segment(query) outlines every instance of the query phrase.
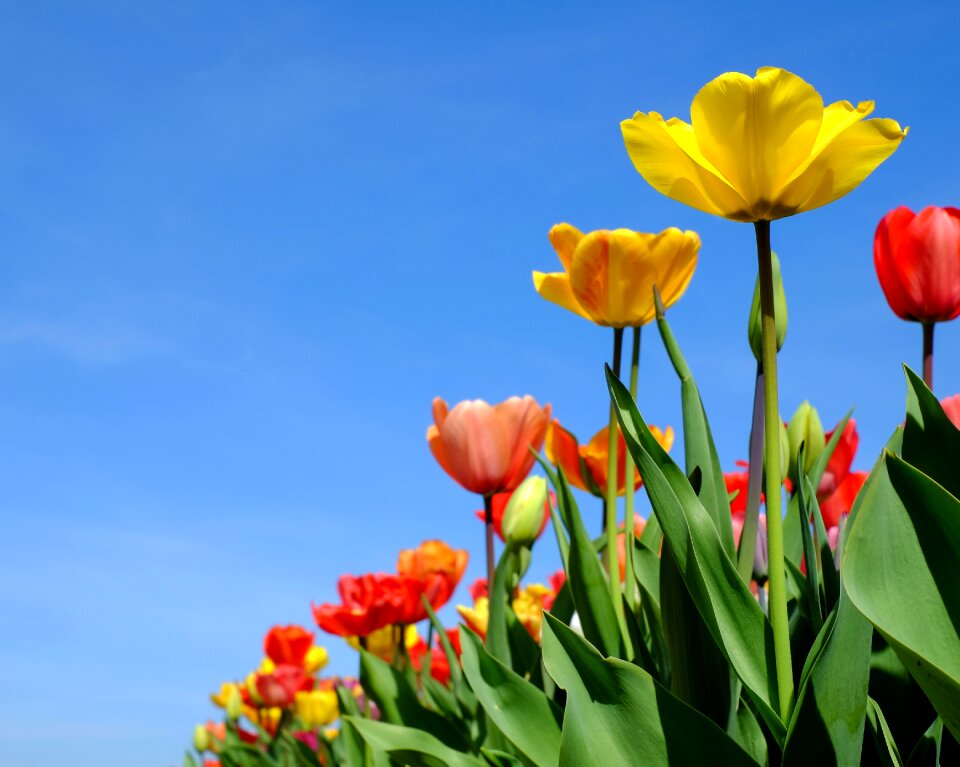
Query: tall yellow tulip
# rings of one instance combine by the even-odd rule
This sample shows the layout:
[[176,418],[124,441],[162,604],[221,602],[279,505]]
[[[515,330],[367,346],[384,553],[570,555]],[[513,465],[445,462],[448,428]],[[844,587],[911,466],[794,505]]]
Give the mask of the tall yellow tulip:
[[534,285],[542,297],[602,326],[618,328],[643,326],[656,318],[652,286],[657,285],[666,306],[671,305],[683,295],[695,269],[701,239],[695,232],[669,228],[657,234],[636,232],[627,229],[599,230],[585,234],[568,223],[553,226],[548,235],[565,270],[558,273],[533,272]]
[[657,191],[700,210],[737,221],[750,222],[779,219],[831,203],[854,189],[897,148],[908,131],[891,119],[865,119],[874,109],[873,101],[860,102],[856,107],[844,100],[825,106],[819,93],[803,79],[781,68],[763,67],[753,77],[737,72],[724,73],[704,86],[692,100],[690,125],[677,118],[666,120],[657,112],[639,113],[621,123],[626,149],[638,172]]

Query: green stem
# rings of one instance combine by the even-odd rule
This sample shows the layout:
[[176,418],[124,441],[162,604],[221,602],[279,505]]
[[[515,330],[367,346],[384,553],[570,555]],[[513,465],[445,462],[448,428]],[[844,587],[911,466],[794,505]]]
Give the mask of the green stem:
[[758,257],[762,330],[762,363],[764,374],[764,463],[766,478],[766,493],[769,583],[769,612],[773,633],[780,715],[785,723],[788,719],[793,701],[793,680],[786,589],[782,521],[780,449],[780,421],[778,401],[777,356],[773,279],[769,221],[755,222]]
[[[635,465],[631,452],[627,449],[625,460],[625,584],[627,603],[634,612],[637,608],[637,590],[634,578],[634,565],[633,558],[634,544],[635,508],[635,489],[634,485]],[[641,327],[633,327],[630,378],[630,390],[631,398],[636,401],[638,386],[638,379]]]
[[485,526],[486,560],[487,570],[487,586],[488,590],[492,590],[494,581],[495,569],[494,546],[494,527],[492,507],[492,496],[484,496]]
[[758,363],[756,375],[754,402],[749,448],[749,461],[746,506],[738,553],[738,570],[745,583],[749,586],[753,576],[762,487],[763,471],[762,467],[764,440],[764,377],[762,364]]
[[[619,579],[616,540],[617,533],[618,447],[618,426],[613,402],[611,401],[609,416],[607,478],[604,508],[608,558],[608,569],[611,598],[615,612],[620,622],[624,623],[624,618]],[[623,328],[614,328],[614,344],[612,366],[614,374],[619,377],[620,372]]]

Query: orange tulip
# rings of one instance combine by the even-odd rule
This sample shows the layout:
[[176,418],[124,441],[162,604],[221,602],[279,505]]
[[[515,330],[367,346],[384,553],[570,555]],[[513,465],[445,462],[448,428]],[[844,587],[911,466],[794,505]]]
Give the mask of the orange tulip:
[[[398,559],[397,569],[399,575],[424,580],[431,576],[440,576],[445,583],[445,596],[440,604],[445,603],[453,593],[461,579],[467,565],[469,557],[467,550],[457,550],[438,540],[428,540],[415,549],[401,550]],[[440,606],[431,600],[436,608]]]
[[[546,451],[548,459],[555,465],[562,468],[569,484],[603,498],[607,480],[609,427],[604,427],[585,445],[580,445],[575,436],[554,420],[549,425],[546,438]],[[624,495],[626,484],[626,447],[624,439],[618,428],[618,476],[617,495]],[[674,430],[669,426],[663,431],[651,425],[650,430],[663,449],[669,451],[674,443]],[[639,472],[635,470],[634,489],[640,488],[642,482]]]
[[267,657],[276,665],[289,665],[302,667],[307,654],[313,645],[314,633],[298,625],[274,626],[267,634],[264,640],[264,650]]
[[492,406],[481,400],[462,401],[450,411],[444,400],[438,397],[433,402],[434,424],[427,429],[427,438],[431,451],[442,468],[465,489],[486,496],[515,489],[530,471],[535,459],[530,449],[540,450],[552,410],[549,404],[541,408],[531,396],[511,398]]

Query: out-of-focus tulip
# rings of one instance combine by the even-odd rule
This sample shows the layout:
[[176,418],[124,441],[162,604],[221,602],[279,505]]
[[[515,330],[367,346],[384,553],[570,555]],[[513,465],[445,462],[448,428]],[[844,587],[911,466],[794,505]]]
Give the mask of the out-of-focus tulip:
[[[626,558],[626,535],[624,531],[617,534],[617,551],[620,579],[623,582],[625,578]],[[634,526],[634,534],[637,539],[641,536],[645,528],[646,519],[636,516]]]
[[638,113],[621,123],[626,149],[637,171],[657,191],[694,208],[733,220],[748,222],[778,219],[831,203],[854,189],[899,146],[907,131],[891,119],[865,119],[873,110],[874,102],[860,102],[856,107],[844,100],[825,107],[819,93],[801,78],[781,68],[763,67],[753,77],[732,71],[721,75],[703,87],[692,100],[690,125],[677,118],[666,120],[657,112]]
[[618,328],[643,326],[656,317],[653,288],[657,287],[665,306],[669,307],[683,295],[695,269],[701,239],[695,232],[671,228],[657,234],[636,232],[628,229],[598,230],[585,235],[573,226],[565,223],[553,226],[548,235],[566,271],[557,273],[533,272],[534,286],[542,297],[600,325]]
[[325,631],[342,636],[366,636],[376,629],[394,623],[398,623],[405,608],[406,590],[400,576],[378,574],[367,574],[357,577],[344,574],[338,581],[338,589],[341,599],[340,605],[330,603],[312,606],[314,617],[319,627]]
[[242,698],[235,684],[228,694],[225,707],[226,717],[232,721],[238,719],[242,712]]
[[[728,495],[734,496],[730,501],[731,513],[735,515],[744,513],[747,505],[747,494],[748,490],[749,470],[737,472],[725,472],[723,475]],[[737,460],[736,465],[745,469],[749,469],[749,462]]]
[[[546,450],[548,461],[563,469],[570,485],[604,498],[608,468],[608,442],[609,426],[598,431],[586,445],[580,445],[572,433],[563,428],[558,421],[552,421],[547,433]],[[618,427],[618,495],[624,495],[626,486],[626,443]],[[650,424],[650,431],[664,450],[669,451],[674,443],[674,429],[669,426],[663,431]],[[639,472],[635,469],[634,489],[640,488],[642,482]]]
[[255,682],[257,691],[263,706],[270,708],[288,708],[294,705],[296,692],[308,690],[312,687],[313,680],[305,674],[301,667],[288,665],[279,665],[271,674],[256,674]]
[[474,597],[474,604],[472,608],[464,605],[457,605],[456,609],[467,626],[481,637],[485,637],[488,623],[489,613],[489,599],[487,595]]
[[[776,335],[776,347],[778,351],[782,349],[785,339],[788,317],[786,299],[783,283],[779,258],[775,252],[771,252],[774,293],[774,308]],[[762,340],[760,294],[759,276],[755,285],[748,325],[748,340],[754,356],[759,364],[762,360]]]
[[513,609],[519,620],[533,638],[539,642],[542,622],[542,613],[545,602],[553,597],[554,593],[549,587],[542,584],[531,584],[519,590],[512,602]]
[[521,546],[531,547],[543,530],[549,513],[547,484],[545,478],[538,476],[533,476],[527,478],[511,495],[503,515],[502,524],[502,535],[506,542]]
[[804,401],[796,410],[787,427],[789,450],[789,463],[788,474],[795,483],[798,476],[798,458],[800,446],[804,444],[804,471],[809,472],[817,458],[822,453],[825,446],[825,437],[823,427],[818,413],[808,401]]
[[462,401],[450,411],[445,401],[438,397],[433,402],[434,424],[427,429],[427,439],[433,455],[444,470],[465,489],[486,496],[515,489],[530,471],[535,459],[530,450],[538,451],[542,445],[551,411],[549,404],[541,408],[531,396],[511,398],[492,406],[481,400]]
[[[430,676],[445,686],[449,681],[451,672],[449,663],[438,636],[430,650]],[[410,649],[410,659],[413,667],[417,672],[421,671],[428,649],[425,641],[418,636],[416,644]],[[461,652],[460,647],[459,628],[446,629],[447,636],[458,658]]]
[[[817,494],[821,502],[837,489],[850,472],[852,464],[858,448],[859,440],[855,419],[850,418],[845,426],[840,438],[831,456],[818,487]],[[829,442],[835,432],[835,429],[825,434],[825,441]]]
[[194,729],[193,736],[193,743],[196,750],[201,753],[208,750],[211,745],[211,739],[210,734],[206,726],[202,724],[198,724]]
[[833,492],[820,501],[820,507],[821,515],[827,528],[838,525],[842,515],[849,513],[858,494],[865,483],[869,472],[849,472]]
[[944,208],[929,206],[917,214],[902,205],[889,213],[880,222],[874,238],[874,261],[880,284],[891,308],[901,319],[927,323],[950,321],[960,315],[960,210],[950,207]]
[[941,403],[945,413],[951,422],[960,430],[960,394],[956,394],[952,396],[944,398]]
[[218,693],[213,693],[209,696],[211,701],[220,708],[226,708],[230,696],[232,692],[237,691],[238,685],[233,682],[223,682]]
[[308,651],[304,659],[303,664],[304,670],[308,673],[313,674],[325,667],[327,665],[329,658],[327,650],[323,646],[313,645]]
[[[399,631],[395,626],[391,625],[375,630],[366,636],[366,650],[372,654],[388,662],[392,662],[397,654],[399,640],[401,636]],[[404,645],[408,651],[416,643],[418,636],[415,625],[408,625],[404,628],[403,635]],[[362,648],[358,637],[346,637],[347,643],[356,650]]]
[[[768,567],[768,550],[766,520],[766,514],[760,514],[758,522],[754,560],[753,573],[754,580],[761,581],[766,580]],[[735,547],[739,547],[740,540],[745,522],[745,514],[742,510],[732,514],[731,520]]]
[[316,690],[296,692],[294,706],[296,714],[308,727],[316,727],[325,726],[336,720],[339,715],[338,699],[336,691],[331,689],[320,689]]
[[[501,493],[496,494],[491,497],[491,511],[493,520],[494,530],[501,541],[505,541],[503,530],[503,520],[505,511],[511,497],[516,491]],[[550,508],[549,503],[545,502],[543,508],[543,513],[540,528],[537,537],[541,534],[546,527],[550,518]],[[475,510],[475,515],[481,522],[485,522],[486,516],[484,509]],[[555,502],[555,494],[551,491],[548,496]]]
[[469,555],[466,550],[454,549],[441,540],[424,541],[418,548],[402,550],[399,555],[397,568],[399,575],[434,582],[437,577],[442,584],[442,589],[438,589],[430,599],[432,606],[437,609],[447,602],[452,595],[460,581],[468,563]]
[[275,665],[282,665],[303,666],[308,652],[313,645],[314,633],[300,626],[294,625],[287,626],[275,626],[269,630],[264,639],[264,650],[267,656]]

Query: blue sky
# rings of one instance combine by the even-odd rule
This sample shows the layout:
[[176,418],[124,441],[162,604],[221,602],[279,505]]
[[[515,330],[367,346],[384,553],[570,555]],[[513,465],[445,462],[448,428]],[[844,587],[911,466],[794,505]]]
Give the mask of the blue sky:
[[[754,364],[744,338],[755,267],[752,230],[684,207],[657,194],[635,173],[623,148],[617,123],[639,109],[686,117],[695,90],[722,71],[781,65],[808,79],[828,100],[868,100],[912,130],[900,150],[855,192],[833,206],[773,225],[788,292],[790,325],[781,361],[783,414],[809,398],[831,424],[854,404],[862,440],[857,465],[866,469],[903,412],[902,360],[919,367],[920,330],[889,313],[873,272],[871,235],[890,207],[958,204],[956,5],[951,3],[809,5],[800,17],[785,5],[639,4],[460,4],[188,3],[142,4],[3,3],[0,26],[0,535],[0,764],[144,767],[177,763],[194,724],[213,713],[205,694],[258,662],[262,633],[275,622],[310,622],[309,603],[332,599],[338,574],[393,568],[397,550],[437,536],[474,552],[469,577],[481,574],[481,527],[471,513],[479,505],[436,467],[424,441],[432,397],[501,399],[526,392],[551,403],[564,424],[587,439],[607,417],[602,375],[609,334],[537,298],[529,272],[559,268],[545,232],[563,219],[583,228],[695,229],[704,239],[697,274],[669,318],[701,386],[725,466],[745,456]],[[645,333],[639,401],[650,421],[680,427],[678,385],[654,331]],[[938,329],[937,394],[960,392],[960,327]],[[332,670],[354,670],[353,653],[331,637]],[[548,536],[533,568],[539,577],[557,565]]]

